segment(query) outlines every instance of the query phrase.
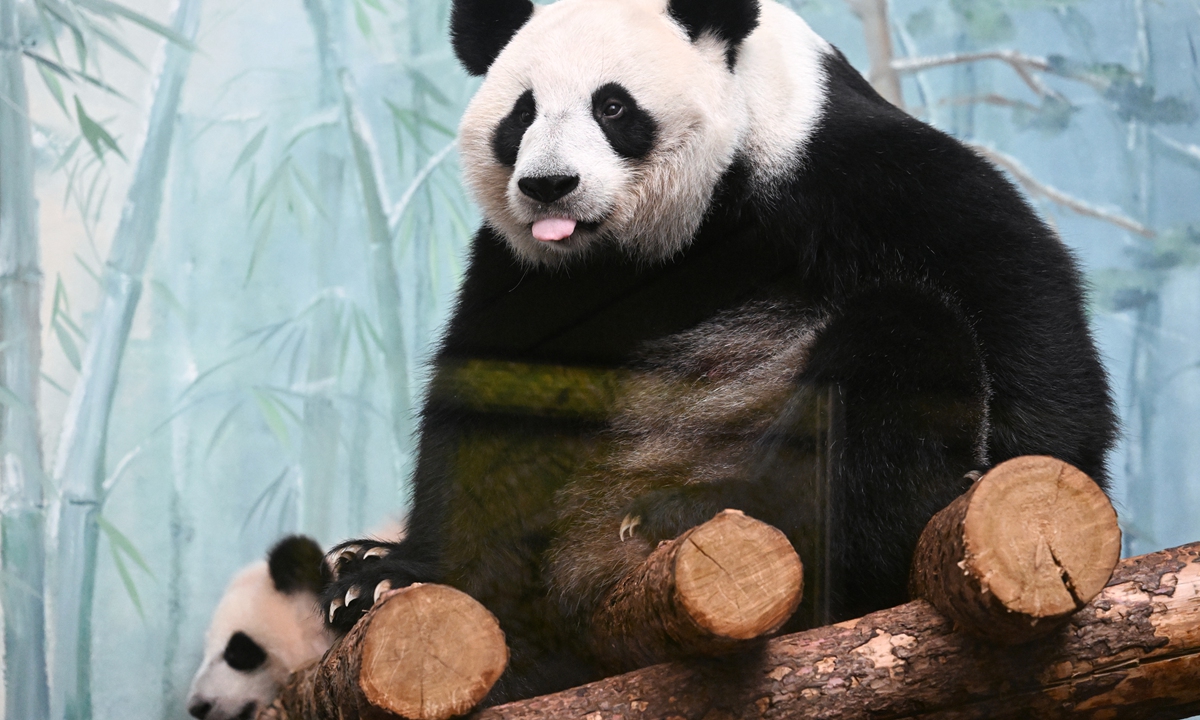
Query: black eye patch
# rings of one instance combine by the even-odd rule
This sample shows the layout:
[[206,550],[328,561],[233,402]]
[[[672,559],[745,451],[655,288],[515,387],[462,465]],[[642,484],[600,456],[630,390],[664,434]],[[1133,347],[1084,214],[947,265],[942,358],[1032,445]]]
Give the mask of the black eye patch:
[[642,159],[654,148],[658,130],[658,124],[649,113],[640,108],[628,91],[618,83],[608,83],[595,91],[592,98],[593,114],[615,152],[625,159]]
[[533,122],[536,117],[537,108],[532,90],[526,90],[516,101],[512,110],[497,126],[492,137],[492,148],[497,161],[506,166],[511,167],[515,166],[521,141],[526,130]]
[[248,672],[256,669],[263,665],[267,658],[266,653],[260,645],[243,632],[239,631],[232,635],[228,642],[223,654],[223,659],[232,669],[242,672]]

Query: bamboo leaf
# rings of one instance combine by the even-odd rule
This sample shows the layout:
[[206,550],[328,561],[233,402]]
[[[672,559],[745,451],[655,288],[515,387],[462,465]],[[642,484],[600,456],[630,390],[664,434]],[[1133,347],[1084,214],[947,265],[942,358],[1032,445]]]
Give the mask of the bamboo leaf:
[[290,437],[287,426],[278,406],[278,402],[269,394],[255,387],[253,392],[263,418],[269,428],[283,446],[290,445]]
[[161,281],[153,278],[150,283],[152,289],[167,302],[168,306],[179,318],[183,319],[187,317],[187,312],[185,307],[166,284]]
[[285,147],[285,151],[290,151],[293,146],[304,137],[317,130],[333,126],[339,123],[340,119],[339,109],[335,106],[331,106],[312,115],[294,129]]
[[0,384],[0,403],[21,411],[27,413],[32,411],[31,406],[14,393],[6,386]]
[[82,33],[78,26],[72,25],[70,28],[73,38],[80,71],[86,72],[88,52],[87,51],[87,46]]
[[418,68],[409,67],[408,73],[416,88],[420,93],[428,97],[437,104],[448,108],[451,104],[450,99],[422,72]]
[[210,458],[213,452],[227,431],[231,426],[233,420],[237,413],[243,405],[243,401],[239,401],[224,415],[215,428],[205,451],[205,459]]
[[95,25],[91,27],[92,33],[111,49],[118,54],[143,69],[148,69],[139,57],[134,53],[123,43],[115,37],[100,27]]
[[365,38],[371,38],[371,23],[361,3],[356,1],[354,4],[354,13],[357,26],[360,31]]
[[124,6],[108,0],[73,0],[81,7],[107,18],[120,17],[130,21],[186,49],[194,51],[198,48],[186,38],[170,28],[155,21],[138,12]]
[[312,205],[322,217],[328,218],[329,216],[323,205],[319,192],[309,177],[297,166],[293,165],[292,171],[304,194]]
[[274,207],[272,206],[268,211],[267,218],[256,238],[252,251],[243,285],[248,284],[255,270],[257,263],[271,236],[271,231],[272,221],[274,214]]
[[103,158],[103,146],[107,146],[123,159],[126,159],[113,137],[98,123],[88,116],[79,98],[74,96],[75,104],[81,131],[98,158]]
[[127,593],[134,605],[140,617],[144,620],[145,616],[144,612],[137,589],[132,577],[120,556],[115,546],[110,543],[110,549],[114,563]]
[[123,554],[128,557],[140,567],[149,577],[155,577],[152,571],[141,554],[128,538],[102,516],[98,515],[96,519],[99,526],[105,533],[111,544]]
[[231,178],[236,173],[238,169],[251,160],[263,144],[268,128],[264,126],[243,148],[236,161],[230,173]]
[[62,324],[56,321],[53,324],[54,331],[62,349],[68,360],[77,372],[81,371],[81,361],[78,347],[68,331],[64,328]]
[[[34,62],[44,83],[53,96],[56,102],[69,119],[70,113],[66,104],[63,89],[60,82],[53,72],[47,66],[48,63],[38,62]],[[26,53],[27,56],[31,56],[31,53]]]
[[76,136],[60,156],[54,167],[52,168],[51,173],[57,172],[60,169],[72,158],[83,140],[82,136]]
[[70,396],[71,393],[67,389],[57,382],[50,376],[44,372],[40,372],[40,377],[48,384],[62,393],[66,396]]

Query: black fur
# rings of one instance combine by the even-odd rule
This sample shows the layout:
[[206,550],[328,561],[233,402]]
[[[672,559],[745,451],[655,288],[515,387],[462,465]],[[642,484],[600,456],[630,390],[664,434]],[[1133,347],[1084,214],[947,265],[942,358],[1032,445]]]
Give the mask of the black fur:
[[276,544],[268,553],[268,565],[270,576],[275,587],[280,593],[289,594],[305,591],[319,594],[331,579],[323,558],[323,553],[315,541],[305,536],[294,535],[285,538]]
[[[617,154],[626,159],[639,159],[645,157],[654,147],[658,131],[657,123],[649,113],[640,107],[627,89],[617,83],[609,83],[595,90],[592,98],[594,115],[609,143]],[[609,103],[616,101],[622,107],[619,117],[612,119],[605,116],[605,110]]]
[[693,42],[705,33],[710,33],[727,45],[726,58],[728,67],[732,70],[736,64],[738,45],[758,26],[760,9],[758,0],[671,0],[668,12],[687,32]]
[[497,126],[493,133],[492,142],[492,150],[498,162],[507,167],[515,166],[522,138],[536,117],[537,109],[535,98],[532,90],[526,90],[516,101],[512,110]]
[[[1107,380],[1088,329],[1080,273],[1074,258],[999,171],[957,141],[901,112],[878,96],[839,53],[825,58],[826,108],[793,174],[766,194],[751,184],[748,162],[739,159],[723,178],[710,213],[690,246],[671,260],[650,266],[609,246],[561,271],[523,266],[487,226],[477,234],[467,275],[440,352],[423,417],[408,536],[383,559],[348,569],[324,599],[385,579],[447,582],[475,596],[498,616],[510,646],[511,662],[488,702],[535,695],[593,680],[604,672],[588,632],[590,613],[610,582],[665,539],[729,506],[776,524],[800,547],[812,517],[795,478],[814,473],[814,448],[795,409],[814,393],[832,391],[841,399],[827,471],[833,476],[830,619],[841,620],[903,601],[909,560],[922,524],[966,488],[965,474],[1022,454],[1051,454],[1079,467],[1103,485],[1116,426]],[[730,416],[700,423],[695,412],[727,381],[754,378],[763,370],[781,388],[731,405]],[[644,518],[633,545],[616,543],[619,522],[630,511]],[[652,463],[636,456],[656,434],[675,443]],[[366,607],[338,614],[335,625],[346,629]],[[517,378],[525,391],[506,394],[505,378]],[[548,398],[534,409],[522,405],[530,397]]]
[[454,51],[466,70],[473,75],[483,75],[515,34],[531,18],[534,8],[530,0],[455,0],[452,11],[450,32]]
[[223,659],[232,669],[242,672],[250,672],[262,666],[267,661],[267,654],[262,647],[244,632],[238,631],[231,636],[223,653]]

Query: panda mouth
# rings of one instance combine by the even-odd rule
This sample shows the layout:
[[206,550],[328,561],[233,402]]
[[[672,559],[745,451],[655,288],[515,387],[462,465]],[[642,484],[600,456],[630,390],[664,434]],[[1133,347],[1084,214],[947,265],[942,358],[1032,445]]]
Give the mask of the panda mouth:
[[595,231],[600,226],[602,221],[580,221],[564,216],[555,216],[541,219],[533,223],[530,228],[535,240],[546,243],[561,242],[572,237],[578,229],[587,232]]

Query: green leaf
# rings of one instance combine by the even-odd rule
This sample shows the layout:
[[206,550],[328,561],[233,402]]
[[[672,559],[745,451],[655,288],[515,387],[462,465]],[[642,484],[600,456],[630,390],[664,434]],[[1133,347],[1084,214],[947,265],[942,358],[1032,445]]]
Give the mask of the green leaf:
[[321,216],[328,218],[329,216],[325,209],[319,193],[312,181],[299,167],[293,165],[292,171],[302,190],[309,201]]
[[66,396],[70,396],[71,392],[62,385],[54,380],[53,378],[44,372],[40,372],[41,379],[54,388],[62,393]]
[[70,27],[74,41],[76,53],[78,59],[80,72],[86,72],[88,55],[87,46],[81,31],[77,26],[72,25]]
[[272,432],[283,446],[290,445],[290,438],[286,423],[280,410],[278,401],[268,393],[256,388],[253,392],[263,418]]
[[232,424],[233,419],[244,403],[240,400],[224,415],[215,428],[205,451],[205,458],[210,458],[213,452]]
[[75,137],[63,152],[56,163],[51,172],[56,172],[64,166],[74,155],[83,139],[82,137]]
[[0,403],[21,411],[27,413],[32,411],[31,406],[14,393],[6,386],[0,384]]
[[354,4],[354,11],[356,23],[362,35],[366,38],[371,38],[371,23],[361,3],[356,1]]
[[[53,96],[55,100],[65,114],[70,118],[70,113],[65,102],[65,98],[61,84],[53,72],[48,68],[46,63],[39,62],[35,62],[38,71],[44,83]],[[38,59],[34,56],[35,61]]]
[[130,540],[114,526],[103,517],[98,515],[97,520],[98,525],[104,531],[110,542],[115,548],[135,562],[148,576],[153,577],[155,576],[143,557]]
[[110,549],[112,557],[120,578],[129,597],[133,603],[140,617],[144,620],[145,616],[143,608],[133,579],[128,569],[125,565],[115,546],[110,543]]
[[122,159],[126,159],[113,137],[98,123],[88,116],[79,98],[74,96],[75,104],[81,131],[98,158],[103,158],[103,147],[107,147],[118,154]]
[[268,128],[264,126],[243,148],[238,157],[230,173],[230,177],[236,174],[237,170],[250,161],[261,147],[265,139]]
[[68,360],[77,372],[81,371],[81,361],[79,351],[75,341],[60,322],[55,321],[53,324],[54,331],[62,349]]
[[438,104],[444,107],[449,107],[451,103],[450,99],[423,73],[418,69],[409,67],[408,73],[418,92],[428,97]]
[[191,41],[177,32],[131,9],[108,0],[73,0],[77,5],[97,14],[109,18],[120,17],[133,22],[154,33],[186,49],[196,51],[196,47]]

